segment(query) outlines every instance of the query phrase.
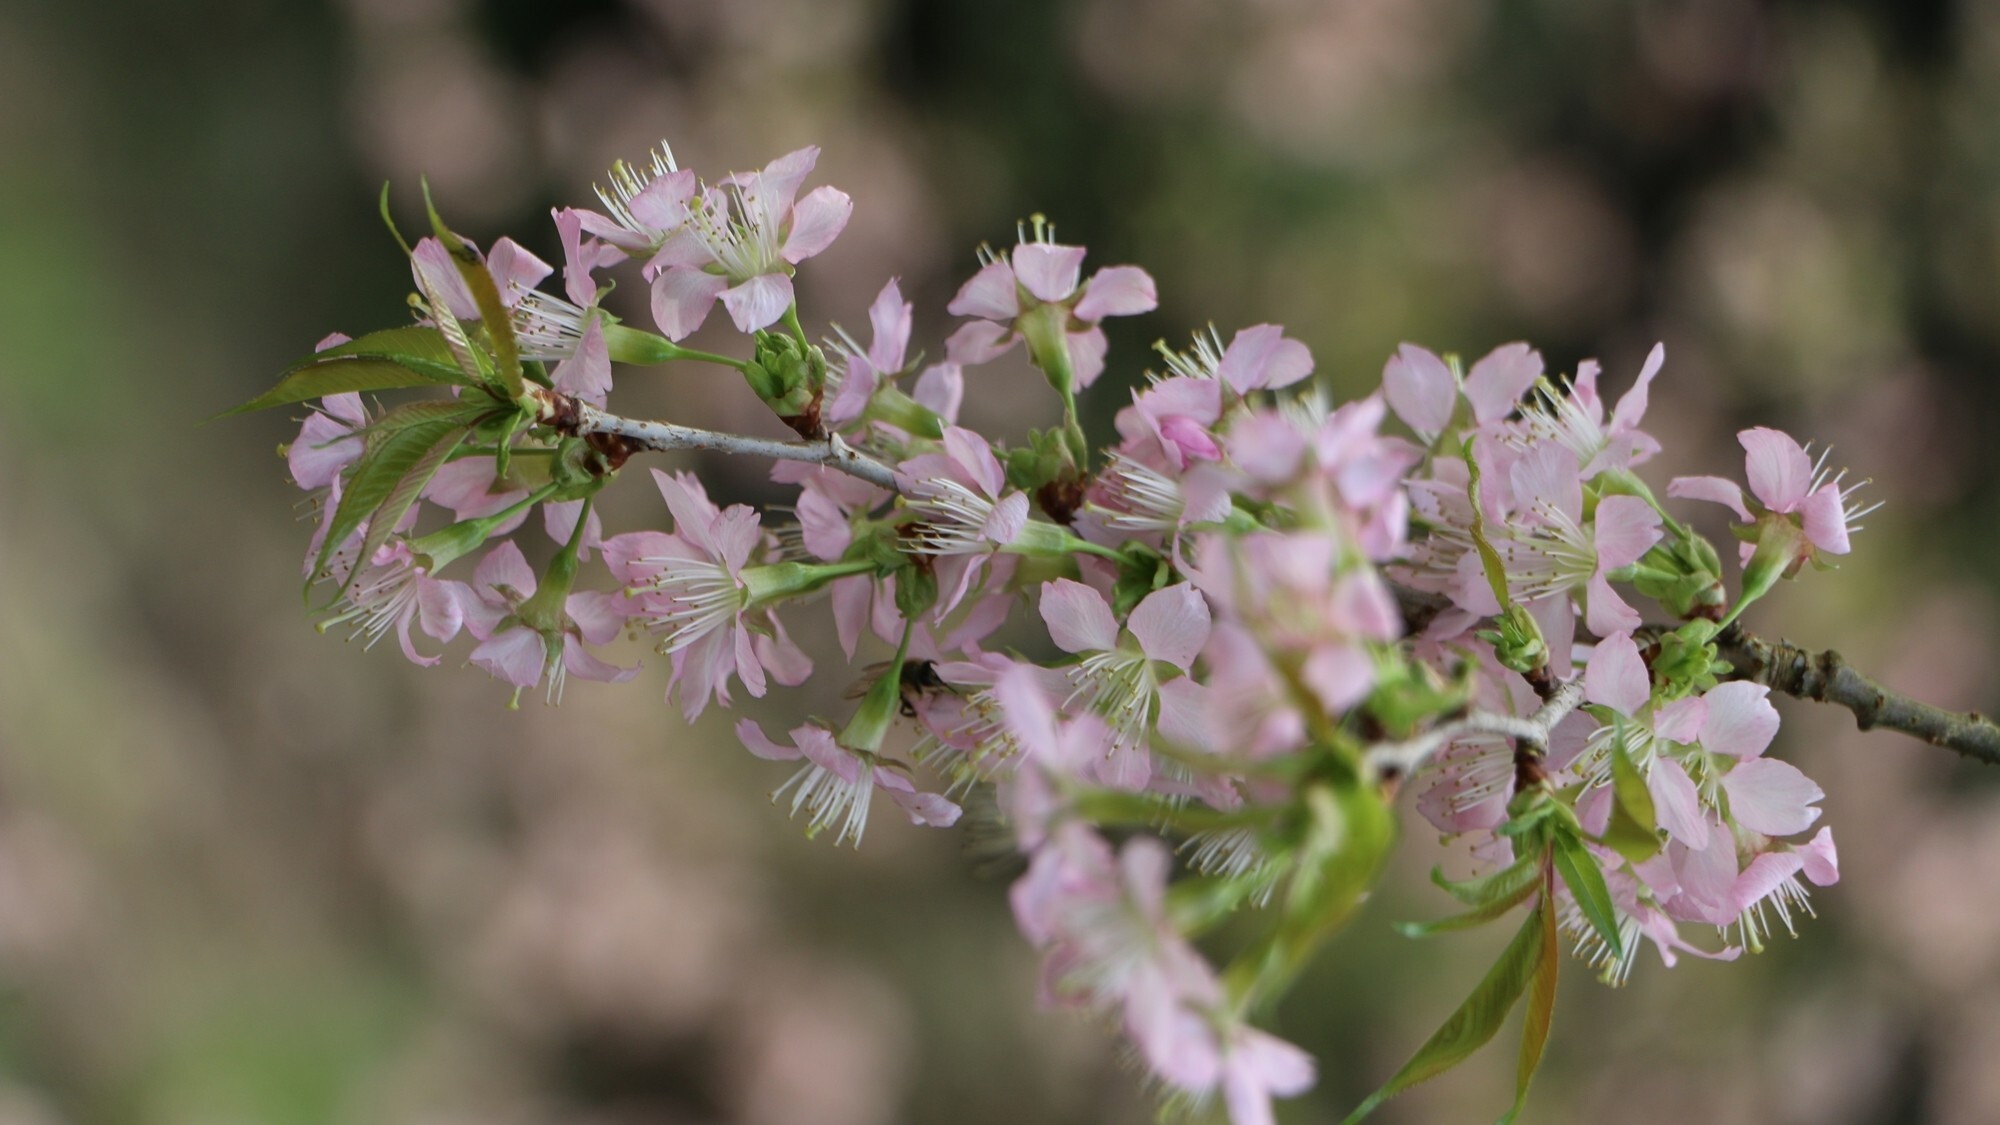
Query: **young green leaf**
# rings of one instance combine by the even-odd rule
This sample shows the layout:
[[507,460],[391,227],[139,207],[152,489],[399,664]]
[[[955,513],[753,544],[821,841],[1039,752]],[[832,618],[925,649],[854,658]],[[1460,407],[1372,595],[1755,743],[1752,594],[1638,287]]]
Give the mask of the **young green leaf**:
[[1502,896],[1476,906],[1472,910],[1430,922],[1408,922],[1396,924],[1396,929],[1406,937],[1419,938],[1468,929],[1500,917],[1531,897],[1538,888],[1538,882],[1531,880]]
[[1551,1031],[1561,954],[1554,911],[1544,910],[1542,916],[1540,958],[1532,978],[1522,1032],[1521,1050],[1517,1070],[1517,1095],[1512,1107],[1500,1120],[1499,1125],[1512,1125],[1525,1105],[1531,1082],[1539,1066]]
[[[369,438],[363,452],[345,480],[341,500],[333,516],[312,573],[316,577],[324,570],[330,556],[358,527],[388,501],[404,478],[430,455],[441,442],[461,434],[470,425],[472,406],[461,406],[462,415],[440,415],[429,409],[432,404],[412,404],[386,415]],[[422,407],[425,418],[404,426],[400,414]]]
[[1641,863],[1658,853],[1661,843],[1657,830],[1656,812],[1650,792],[1643,777],[1624,749],[1622,739],[1613,739],[1610,750],[1614,797],[1611,818],[1601,839],[1602,843],[1633,863]]
[[376,332],[312,355],[290,366],[271,390],[218,416],[226,417],[347,392],[385,390],[444,385],[476,386],[479,382],[462,372],[447,342],[437,329],[413,326]]
[[1465,463],[1469,473],[1468,492],[1472,515],[1471,534],[1482,564],[1482,568],[1496,599],[1503,608],[1512,604],[1508,592],[1504,562],[1485,534],[1483,508],[1479,494],[1481,475],[1479,461],[1473,454],[1471,447],[1472,439],[1468,438],[1463,451]]
[[1522,993],[1541,960],[1550,905],[1546,901],[1537,907],[1474,991],[1452,1016],[1384,1086],[1373,1094],[1345,1120],[1345,1125],[1354,1125],[1396,1094],[1449,1070],[1491,1040]]
[[1570,890],[1583,914],[1614,957],[1623,956],[1614,903],[1597,863],[1582,840],[1571,829],[1555,832],[1553,847],[1556,871]]
[[523,390],[522,366],[510,316],[502,301],[496,284],[482,256],[473,244],[448,228],[435,208],[426,181],[422,186],[428,214],[434,233],[451,257],[479,309],[481,325],[491,346],[494,371],[501,389],[510,401],[519,397]]
[[1470,906],[1483,906],[1499,899],[1511,897],[1523,888],[1532,888],[1542,873],[1541,856],[1525,854],[1507,867],[1485,876],[1461,881],[1450,880],[1444,877],[1441,868],[1434,867],[1431,876],[1433,882],[1453,897]]

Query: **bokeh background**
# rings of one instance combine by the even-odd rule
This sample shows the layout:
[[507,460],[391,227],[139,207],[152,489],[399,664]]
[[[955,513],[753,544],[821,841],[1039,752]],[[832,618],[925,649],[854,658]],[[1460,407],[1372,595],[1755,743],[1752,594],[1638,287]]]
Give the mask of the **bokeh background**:
[[[649,686],[572,685],[564,707],[503,711],[504,690],[455,660],[428,672],[313,632],[297,596],[305,526],[274,450],[293,425],[278,415],[203,425],[329,332],[398,323],[409,277],[374,214],[383,179],[408,225],[422,172],[460,229],[558,254],[546,208],[583,200],[606,164],[671,139],[684,163],[714,174],[818,142],[821,175],[857,199],[853,225],[801,278],[808,323],[857,323],[881,279],[901,275],[933,355],[974,248],[1039,210],[1101,262],[1143,262],[1160,281],[1160,311],[1116,325],[1111,375],[1090,401],[1102,428],[1154,339],[1275,319],[1311,345],[1332,388],[1362,394],[1401,339],[1467,352],[1528,338],[1562,371],[1595,354],[1621,391],[1656,338],[1670,355],[1649,416],[1669,471],[1735,471],[1734,430],[1758,421],[1831,443],[1884,502],[1849,562],[1751,615],[1945,704],[1993,708],[2000,464],[2000,3],[1480,0],[488,0],[6,2],[0,9],[0,1123],[115,1125],[1145,1122],[1150,1104],[1093,1026],[1033,1009],[1033,961],[960,833],[916,833],[880,815],[858,854],[807,841],[764,798],[786,772],[740,753],[719,714],[688,730]],[[1782,750],[1824,783],[1845,866],[1802,936],[1740,965],[1643,963],[1622,993],[1569,973],[1532,1121],[1988,1123],[2000,1115],[2000,775],[1787,700]],[[1281,1011],[1277,1027],[1322,1059],[1321,1084],[1284,1119],[1326,1121],[1386,1076],[1475,982],[1504,933],[1404,942],[1387,924],[1445,910],[1421,885],[1429,843],[1414,822],[1390,884]],[[632,411],[745,428],[763,424],[742,387],[674,370],[626,374],[619,394]],[[1487,1121],[1512,1092],[1506,1038],[1465,1068],[1388,1106],[1383,1122]],[[982,424],[1025,426],[1048,405],[1003,368],[974,376]],[[841,708],[836,684],[758,710],[773,727]],[[686,462],[732,497],[762,496],[759,466]],[[611,511],[614,530],[661,518],[636,479]]]

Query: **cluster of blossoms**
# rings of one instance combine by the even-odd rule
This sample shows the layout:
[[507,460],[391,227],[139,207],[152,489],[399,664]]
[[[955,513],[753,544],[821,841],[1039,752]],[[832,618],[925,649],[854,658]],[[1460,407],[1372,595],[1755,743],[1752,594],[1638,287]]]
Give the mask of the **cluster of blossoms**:
[[[1407,344],[1388,360],[1379,392],[1335,406],[1311,382],[1312,354],[1275,324],[1199,334],[1164,359],[1116,414],[1117,444],[1093,451],[1078,421],[1075,396],[1107,370],[1102,319],[1153,310],[1154,281],[1132,265],[1083,272],[1085,255],[1038,220],[970,277],[947,308],[963,321],[930,365],[912,360],[913,309],[890,280],[869,309],[870,339],[809,340],[794,302],[793,271],[840,235],[853,203],[831,186],[801,193],[818,153],[807,149],[707,184],[667,155],[613,168],[600,207],[556,210],[562,292],[543,290],[556,268],[507,238],[482,252],[431,215],[433,234],[412,245],[415,323],[354,339],[334,335],[250,407],[318,402],[289,449],[292,478],[321,497],[306,579],[325,593],[326,621],[372,643],[393,631],[412,662],[438,664],[411,628],[440,644],[471,633],[469,660],[513,688],[558,701],[568,676],[618,683],[638,674],[600,654],[619,636],[648,633],[669,665],[665,690],[686,717],[813,677],[814,660],[793,636],[822,599],[861,702],[843,723],[802,722],[780,743],[747,718],[735,730],[751,755],[797,765],[773,796],[838,841],[860,842],[878,790],[914,825],[953,826],[970,794],[992,802],[1028,865],[1010,895],[1021,933],[1044,954],[1044,998],[1108,1016],[1176,1106],[1257,1124],[1315,1080],[1310,1056],[1254,1025],[1373,886],[1392,843],[1399,790],[1479,868],[1473,879],[1439,881],[1470,910],[1417,933],[1523,914],[1521,934],[1450,1026],[1360,1110],[1464,1057],[1529,993],[1532,1063],[1547,1025],[1561,935],[1610,982],[1626,977],[1645,939],[1669,966],[1683,953],[1731,959],[1808,910],[1807,889],[1838,878],[1817,785],[1770,756],[1778,711],[1718,653],[1718,637],[1777,582],[1847,552],[1855,511],[1847,487],[1782,432],[1745,430],[1747,490],[1720,476],[1674,479],[1664,496],[1725,506],[1742,547],[1731,567],[1636,473],[1660,448],[1642,428],[1661,348],[1608,412],[1595,362],[1557,379],[1526,344],[1504,345],[1469,366]],[[608,414],[615,364],[733,367],[799,441],[736,439]],[[692,474],[654,471],[665,527],[605,531],[592,501],[635,454],[678,442],[778,456],[771,478],[794,493],[785,518],[715,502]],[[1062,405],[1060,424],[1005,443],[958,424],[968,373],[1020,345]],[[600,303],[621,266],[648,283],[654,331],[623,324]],[[719,301],[745,339],[747,359],[682,347]],[[1258,935],[1221,967],[1198,948],[1209,931],[1248,912]],[[360,393],[422,387],[441,393],[387,410]],[[547,535],[539,574],[514,536],[532,522]]]

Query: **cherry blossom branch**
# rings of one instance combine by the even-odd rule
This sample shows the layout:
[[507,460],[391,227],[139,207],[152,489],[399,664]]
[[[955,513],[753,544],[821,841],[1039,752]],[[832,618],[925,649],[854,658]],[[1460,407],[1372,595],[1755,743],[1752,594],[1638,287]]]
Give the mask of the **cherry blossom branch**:
[[1735,676],[1796,698],[1839,704],[1854,714],[1859,730],[1884,727],[1988,764],[2000,764],[2000,725],[1977,712],[1959,713],[1924,703],[1885,687],[1851,667],[1839,653],[1831,650],[1812,652],[1783,640],[1767,641],[1732,626],[1717,638],[1718,654],[1736,668]]
[[1522,745],[1546,753],[1550,731],[1582,702],[1584,685],[1580,676],[1559,684],[1538,711],[1526,717],[1477,710],[1406,741],[1376,744],[1368,749],[1366,757],[1379,773],[1407,776],[1423,766],[1429,759],[1452,741],[1473,734],[1490,734],[1513,739]]
[[619,460],[633,452],[694,449],[823,465],[890,491],[898,488],[893,469],[852,448],[837,433],[823,441],[795,442],[738,435],[663,422],[632,419],[616,415],[559,392],[544,390],[535,392],[541,403],[541,421],[566,435],[586,438],[598,435],[615,440],[610,451]]

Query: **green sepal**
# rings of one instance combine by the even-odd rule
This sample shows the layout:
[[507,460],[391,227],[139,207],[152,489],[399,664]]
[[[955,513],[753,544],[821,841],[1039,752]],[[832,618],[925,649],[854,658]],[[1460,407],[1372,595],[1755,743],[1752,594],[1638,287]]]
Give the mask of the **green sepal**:
[[1579,908],[1615,959],[1623,955],[1615,906],[1601,871],[1581,838],[1569,831],[1559,831],[1554,834],[1553,855],[1556,871],[1570,890]]
[[281,374],[278,383],[264,394],[213,417],[227,417],[344,393],[449,385],[468,386],[480,385],[461,371],[442,335],[436,329],[413,326],[379,331],[317,353],[295,363]]
[[502,301],[498,288],[475,244],[447,228],[435,207],[426,181],[421,181],[426,208],[433,232],[452,259],[480,311],[481,325],[491,349],[496,387],[510,401],[519,399],[524,391],[521,361],[510,315]]
[[895,603],[900,614],[908,621],[918,620],[936,605],[939,595],[939,589],[934,570],[930,566],[906,565],[895,570]]
[[1394,1095],[1451,1069],[1492,1039],[1542,961],[1549,904],[1546,900],[1531,913],[1503,953],[1467,999],[1399,1071],[1345,1119],[1345,1125],[1357,1123]]
[[1510,898],[1523,888],[1532,888],[1542,874],[1542,857],[1538,854],[1524,854],[1508,866],[1485,876],[1459,881],[1447,879],[1440,868],[1434,867],[1431,874],[1432,882],[1457,900],[1470,906],[1483,906],[1498,900]]
[[1063,427],[1053,427],[1043,430],[1030,430],[1026,447],[1011,450],[1006,456],[1005,465],[1008,482],[1015,487],[1032,494],[1044,486],[1075,473],[1077,464],[1069,437]]
[[875,569],[874,564],[866,559],[832,563],[811,563],[787,562],[743,568],[738,574],[746,593],[745,609],[753,609],[814,592],[838,578],[869,572]]
[[945,419],[885,380],[877,387],[860,419],[864,422],[881,421],[892,425],[917,438],[940,440],[947,426]]
[[1517,1065],[1517,1092],[1513,1105],[1499,1120],[1498,1125],[1511,1125],[1525,1106],[1532,1080],[1539,1067],[1551,1031],[1561,957],[1558,929],[1554,911],[1543,909],[1541,913],[1541,940],[1538,960],[1528,992],[1528,1000],[1522,1028],[1521,1048]]
[[1718,653],[1713,641],[1720,629],[1715,622],[1700,618],[1687,622],[1677,629],[1658,637],[1659,650],[1650,664],[1653,674],[1662,685],[1668,698],[1676,698],[1705,691],[1717,685],[1716,672]]
[[1146,597],[1169,584],[1174,576],[1170,561],[1156,550],[1137,541],[1131,541],[1120,548],[1121,560],[1113,589],[1112,607],[1115,616],[1122,621]]

